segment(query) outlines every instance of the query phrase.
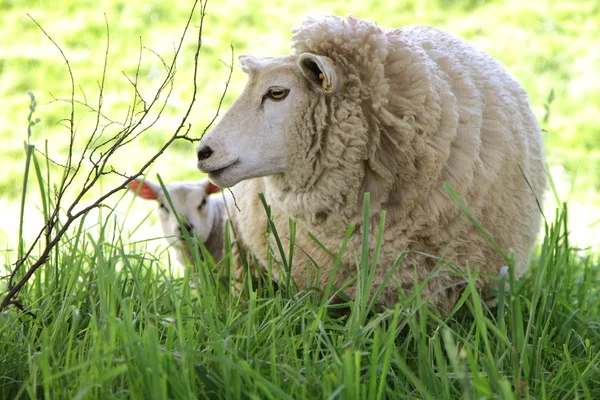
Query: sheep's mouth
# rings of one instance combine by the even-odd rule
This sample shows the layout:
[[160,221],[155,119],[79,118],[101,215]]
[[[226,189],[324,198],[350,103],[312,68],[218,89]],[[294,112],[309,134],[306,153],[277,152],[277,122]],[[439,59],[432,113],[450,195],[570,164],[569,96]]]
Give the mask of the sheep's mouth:
[[216,177],[220,175],[228,169],[236,166],[240,163],[240,159],[236,159],[235,161],[226,166],[218,168],[212,169],[204,169],[204,173],[205,172],[212,176]]

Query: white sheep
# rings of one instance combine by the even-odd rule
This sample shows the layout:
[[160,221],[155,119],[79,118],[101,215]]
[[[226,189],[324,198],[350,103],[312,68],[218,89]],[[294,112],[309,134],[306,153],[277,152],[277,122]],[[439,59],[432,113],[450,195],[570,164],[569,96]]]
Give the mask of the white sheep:
[[224,226],[226,215],[223,198],[222,196],[210,196],[210,194],[219,192],[221,189],[213,184],[206,178],[195,182],[175,182],[165,185],[173,206],[183,224],[180,225],[160,185],[157,183],[146,180],[134,180],[128,185],[131,192],[144,199],[156,200],[158,204],[158,215],[165,237],[176,250],[174,253],[177,261],[184,265],[186,260],[192,263],[192,256],[189,248],[186,244],[181,227],[185,228],[193,239],[195,234],[197,239],[203,242],[206,248],[216,262],[223,258],[224,244]]
[[[385,307],[397,302],[399,290],[414,290],[417,281],[423,283],[422,296],[444,309],[452,309],[464,285],[465,273],[457,273],[436,258],[441,257],[462,271],[480,269],[476,287],[484,293],[497,288],[497,274],[506,261],[468,219],[443,187],[448,181],[471,213],[503,248],[515,250],[517,276],[524,274],[539,229],[540,215],[535,197],[541,198],[546,186],[542,137],[524,90],[496,60],[456,37],[429,27],[413,26],[388,31],[361,19],[330,16],[320,19],[307,19],[291,38],[294,55],[265,58],[239,56],[241,67],[249,76],[247,87],[221,120],[197,145],[198,166],[217,186],[232,187],[241,211],[235,220],[240,238],[266,268],[268,242],[265,238],[265,211],[255,195],[263,191],[280,235],[288,231],[288,216],[297,220],[297,232],[292,275],[299,288],[325,287],[335,264],[329,252],[336,254],[350,222],[359,225],[351,238],[335,280],[337,287],[349,282],[345,292],[352,297],[356,294],[357,258],[361,256],[362,202],[365,191],[371,195],[370,220],[371,255],[382,209],[386,211],[384,238],[372,290],[382,285],[395,260],[404,250],[408,252],[377,300]],[[310,231],[330,252],[324,251],[307,236]],[[284,236],[284,248],[290,244]]]

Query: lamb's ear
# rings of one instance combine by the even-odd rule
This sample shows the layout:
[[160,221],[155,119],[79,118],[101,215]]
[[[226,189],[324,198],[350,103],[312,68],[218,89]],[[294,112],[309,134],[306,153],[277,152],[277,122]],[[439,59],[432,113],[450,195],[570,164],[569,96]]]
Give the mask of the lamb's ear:
[[220,192],[222,189],[211,182],[209,182],[207,186],[206,193],[207,195]]
[[321,91],[327,95],[333,94],[339,85],[339,79],[333,62],[330,58],[309,53],[302,53],[298,59],[298,65],[305,77]]
[[128,183],[129,190],[138,196],[145,199],[150,199],[154,200],[158,199],[158,195],[161,191],[159,186],[151,182],[143,181],[137,179]]

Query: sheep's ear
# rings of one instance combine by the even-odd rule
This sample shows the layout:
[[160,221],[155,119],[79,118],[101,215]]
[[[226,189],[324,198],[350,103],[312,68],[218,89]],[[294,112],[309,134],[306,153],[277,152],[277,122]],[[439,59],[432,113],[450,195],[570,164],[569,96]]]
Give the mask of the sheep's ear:
[[158,199],[158,195],[160,190],[156,186],[158,185],[145,181],[138,180],[134,180],[127,184],[129,188],[134,194],[140,197],[146,199],[150,199],[154,200]]
[[251,71],[256,70],[259,64],[259,60],[255,57],[250,55],[247,55],[243,54],[238,57],[238,61],[239,65],[243,72],[249,74]]
[[207,195],[220,192],[221,190],[221,188],[215,185],[211,182],[208,183],[206,191]]
[[299,56],[298,64],[304,76],[320,90],[327,95],[334,93],[338,86],[338,77],[333,62],[330,58],[309,53],[304,53]]

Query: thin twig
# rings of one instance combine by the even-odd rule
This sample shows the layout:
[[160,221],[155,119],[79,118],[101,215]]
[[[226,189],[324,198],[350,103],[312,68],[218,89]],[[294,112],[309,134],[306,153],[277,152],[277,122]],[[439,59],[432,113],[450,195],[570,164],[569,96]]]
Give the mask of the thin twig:
[[218,117],[226,94],[230,83],[233,71],[234,63],[234,48],[233,44],[230,44],[231,52],[231,62],[229,65],[229,70],[228,77],[225,83],[225,86],[216,111],[214,116],[210,122],[207,125],[199,138],[182,138],[191,142],[195,142],[200,141],[214,123]]
[[[173,89],[177,60],[199,1],[195,0],[172,62],[167,69],[167,76],[160,86],[151,102],[147,104],[139,94],[138,85],[139,65],[141,61],[141,53],[139,59],[135,79],[130,81],[134,87],[134,100],[123,128],[111,138],[97,145],[93,145],[95,138],[102,136],[107,126],[99,124],[102,117],[110,122],[109,126],[115,123],[102,114],[103,99],[109,51],[109,35],[108,22],[105,15],[107,42],[97,108],[89,107],[84,94],[84,104],[96,112],[96,121],[93,131],[80,155],[78,164],[73,168],[73,161],[75,137],[75,104],[83,104],[75,99],[75,87],[73,73],[68,60],[61,48],[37,22],[30,16],[32,20],[59,51],[66,65],[71,81],[71,112],[67,127],[70,133],[70,140],[68,154],[61,182],[55,190],[55,198],[54,207],[43,227],[24,255],[15,263],[15,267],[9,277],[8,291],[0,306],[0,311],[12,305],[35,318],[34,314],[26,310],[17,298],[18,293],[38,269],[48,261],[52,252],[72,225],[91,210],[103,206],[103,202],[116,193],[126,188],[131,181],[144,174],[151,164],[177,139],[189,139],[188,135],[191,128],[188,119],[196,99],[197,93],[198,61],[202,43],[202,36],[207,0],[200,2],[200,21],[194,58],[193,94],[183,118],[173,134],[137,172],[130,176],[117,171],[108,164],[117,150],[133,141],[153,126],[162,114]],[[126,179],[122,183],[99,197],[91,204],[74,213],[85,194],[89,192],[101,177],[109,174],[116,174]],[[92,163],[91,168],[78,194],[66,210],[66,220],[59,225],[59,214],[62,209],[61,205],[66,192],[79,174],[86,158]],[[45,234],[47,241],[40,254],[17,283],[14,282],[16,274],[30,258],[40,239]],[[144,126],[147,116],[157,103],[162,93],[168,87],[166,99],[158,109],[157,117]],[[138,120],[134,121],[135,110],[138,96],[144,104],[144,109]],[[231,76],[231,70],[225,86],[227,90]],[[224,92],[217,111],[218,115],[225,93]],[[215,117],[204,131],[204,133],[217,117]],[[107,147],[106,151],[100,151],[101,147]],[[94,154],[98,154],[98,158],[94,161]],[[159,57],[166,68],[166,63]]]
[[[54,99],[48,102],[48,104],[52,104],[56,102],[64,102],[71,103],[73,100],[75,104],[83,106],[87,108],[92,112],[96,113],[100,113],[100,116],[111,124],[115,124],[125,126],[125,124],[121,122],[110,119],[109,117],[105,115],[88,103],[87,99],[81,87],[80,90],[84,99],[83,101],[75,99],[75,100],[57,98],[50,92],[50,96]],[[67,120],[69,119],[64,119]]]

